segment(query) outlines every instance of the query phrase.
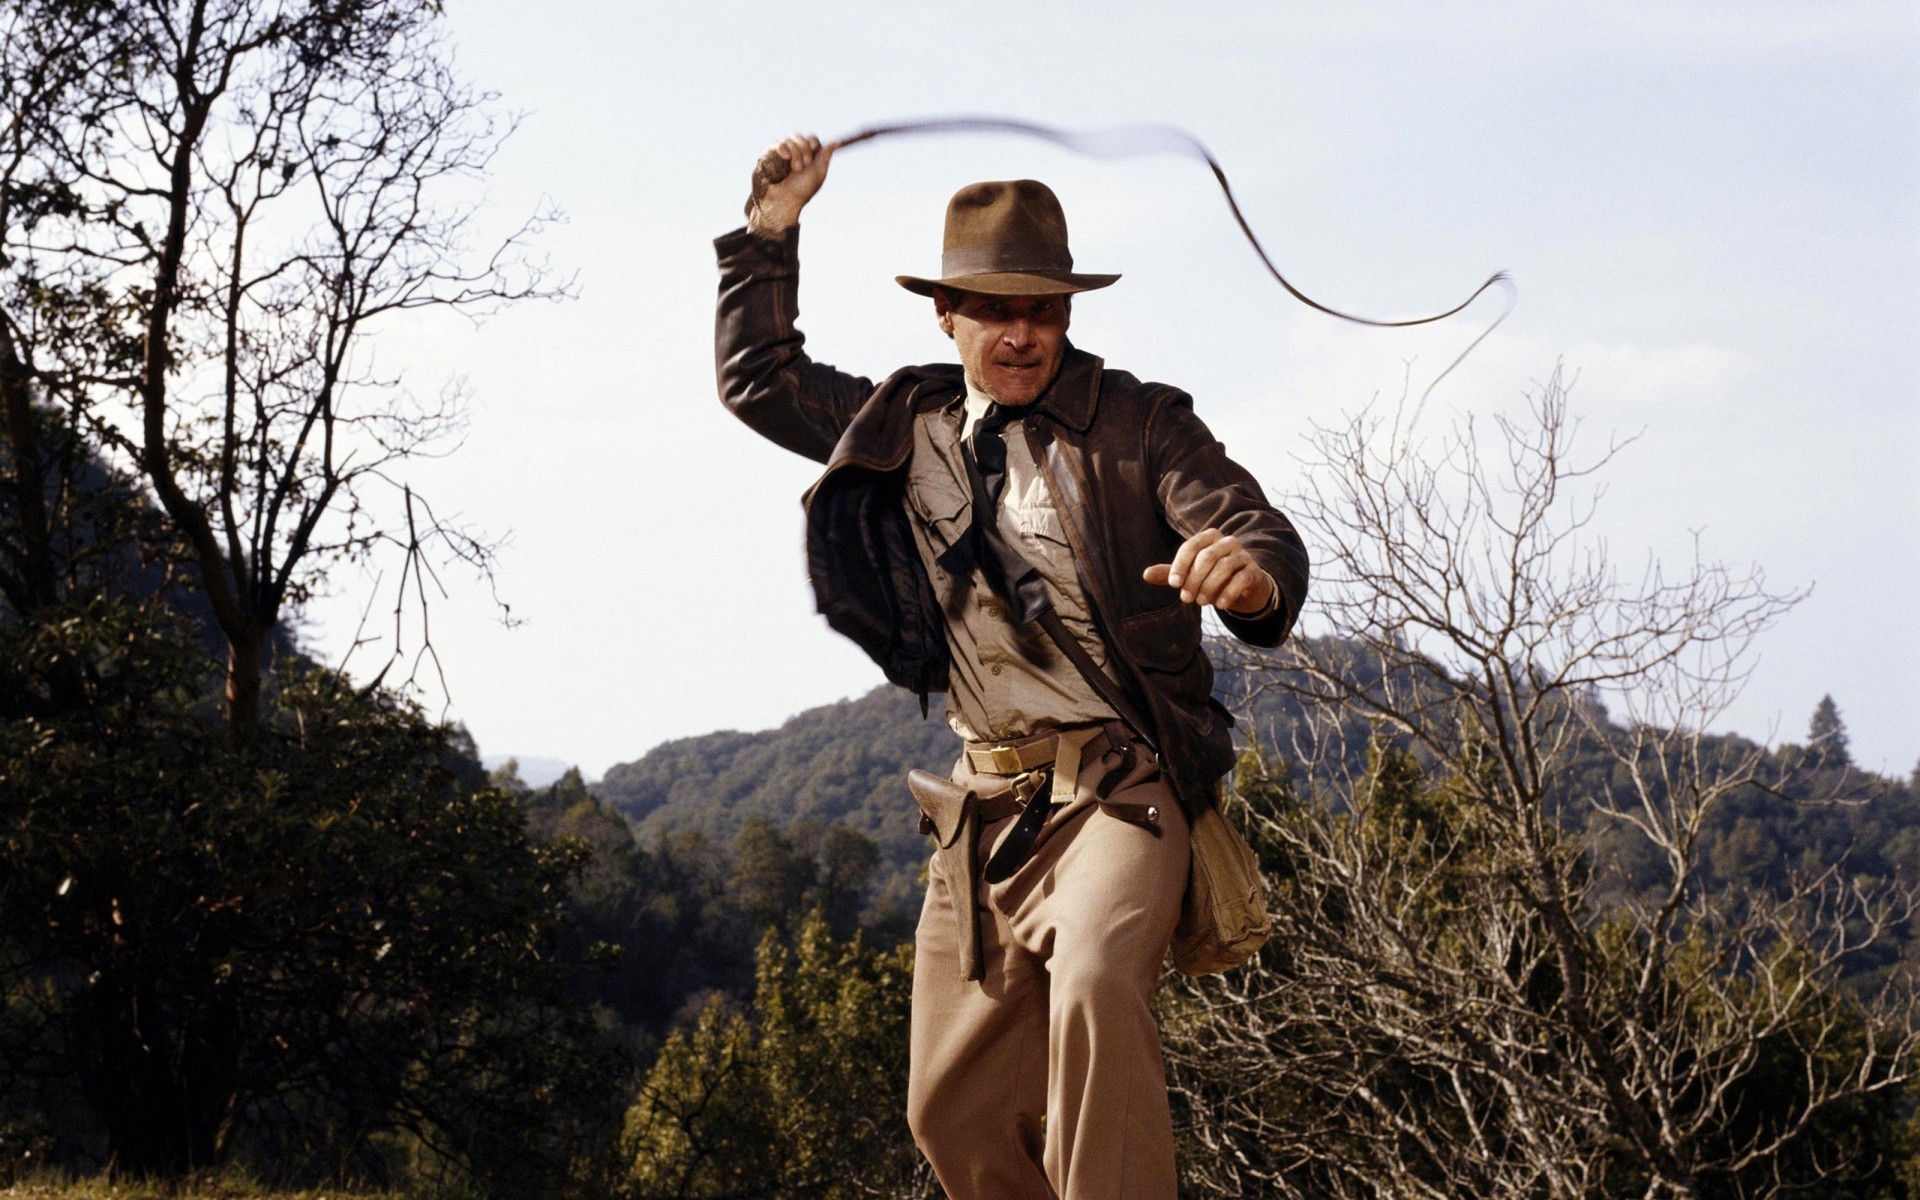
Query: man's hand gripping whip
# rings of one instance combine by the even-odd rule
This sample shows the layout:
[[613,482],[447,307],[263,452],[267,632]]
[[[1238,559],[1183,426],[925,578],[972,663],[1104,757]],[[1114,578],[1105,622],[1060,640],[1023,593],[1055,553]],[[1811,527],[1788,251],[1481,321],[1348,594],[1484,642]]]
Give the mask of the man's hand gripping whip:
[[[1189,132],[1166,125],[1141,125],[1086,132],[1070,131],[1019,119],[985,116],[958,116],[873,125],[828,143],[833,151],[870,140],[908,134],[1009,133],[1042,139],[1088,157],[1107,161],[1158,153],[1169,153],[1202,161],[1211,171],[1238,226],[1270,274],[1291,296],[1309,307],[1342,320],[1375,327],[1396,328],[1434,323],[1459,313],[1496,285],[1507,294],[1507,307],[1428,387],[1428,393],[1507,318],[1516,303],[1517,293],[1506,271],[1493,273],[1458,305],[1433,315],[1403,320],[1377,320],[1334,309],[1306,295],[1286,278],[1263,247],[1238,204],[1225,171],[1210,150]],[[784,179],[790,169],[785,158],[773,153],[759,160],[753,176],[753,196],[757,199],[766,185]]]

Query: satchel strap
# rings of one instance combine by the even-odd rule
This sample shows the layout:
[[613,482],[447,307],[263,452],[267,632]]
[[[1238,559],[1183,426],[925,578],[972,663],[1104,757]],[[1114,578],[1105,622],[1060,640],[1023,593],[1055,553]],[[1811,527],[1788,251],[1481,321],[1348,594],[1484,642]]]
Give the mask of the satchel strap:
[[1049,606],[1036,617],[1036,621],[1094,689],[1128,727],[1133,736],[1158,756],[1159,749],[1150,732],[1151,726],[1139,714],[1116,681],[1097,665],[1077,638],[1069,631],[1056,611]]

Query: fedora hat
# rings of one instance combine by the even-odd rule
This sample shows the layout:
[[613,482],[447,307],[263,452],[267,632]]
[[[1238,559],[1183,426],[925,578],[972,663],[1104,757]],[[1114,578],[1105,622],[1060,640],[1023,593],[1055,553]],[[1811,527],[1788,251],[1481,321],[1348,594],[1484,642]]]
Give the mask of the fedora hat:
[[938,287],[996,295],[1046,295],[1080,292],[1109,286],[1119,275],[1073,273],[1064,213],[1054,193],[1045,184],[1032,180],[976,182],[958,190],[947,207],[940,279],[901,275],[895,280],[909,291],[928,296]]

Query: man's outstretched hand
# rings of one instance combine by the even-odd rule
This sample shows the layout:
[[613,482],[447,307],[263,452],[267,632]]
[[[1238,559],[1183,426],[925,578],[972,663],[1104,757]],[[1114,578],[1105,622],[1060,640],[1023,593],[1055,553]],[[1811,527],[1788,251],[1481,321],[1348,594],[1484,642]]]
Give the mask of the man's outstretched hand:
[[764,236],[776,236],[798,223],[801,211],[824,183],[834,148],[831,144],[823,145],[817,136],[796,134],[769,147],[756,163],[748,209],[748,230]]
[[1234,615],[1257,615],[1267,610],[1274,597],[1275,583],[1237,539],[1210,527],[1185,540],[1170,563],[1150,566],[1142,573],[1146,582],[1178,588],[1182,602],[1215,606]]

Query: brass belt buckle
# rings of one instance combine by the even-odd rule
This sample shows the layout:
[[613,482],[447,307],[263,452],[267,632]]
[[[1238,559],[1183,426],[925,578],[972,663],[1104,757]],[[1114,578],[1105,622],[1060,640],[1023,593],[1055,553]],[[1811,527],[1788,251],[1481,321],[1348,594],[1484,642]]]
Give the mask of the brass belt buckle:
[[987,753],[995,773],[1006,775],[1016,774],[1024,770],[1018,748],[1005,745],[997,745],[988,749]]

